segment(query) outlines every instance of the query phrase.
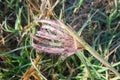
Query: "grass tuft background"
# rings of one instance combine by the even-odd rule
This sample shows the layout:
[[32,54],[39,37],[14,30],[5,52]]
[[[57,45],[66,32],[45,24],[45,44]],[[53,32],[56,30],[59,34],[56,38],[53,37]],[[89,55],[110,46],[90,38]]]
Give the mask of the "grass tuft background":
[[60,56],[57,55],[47,54],[43,52],[37,50],[32,47],[31,48],[31,44],[32,40],[28,33],[32,33],[34,34],[40,27],[35,24],[35,19],[38,18],[43,18],[58,19],[64,21],[64,23],[68,24],[73,27],[74,30],[82,37],[104,58],[110,63],[120,72],[120,1],[118,0],[0,0],[0,79],[3,80],[17,80],[21,79],[28,80],[28,79],[35,80],[39,80],[42,78],[50,80],[115,80],[120,79],[119,77],[117,77],[105,67],[102,64],[86,51],[78,52],[78,53],[71,56],[64,60],[61,60]]

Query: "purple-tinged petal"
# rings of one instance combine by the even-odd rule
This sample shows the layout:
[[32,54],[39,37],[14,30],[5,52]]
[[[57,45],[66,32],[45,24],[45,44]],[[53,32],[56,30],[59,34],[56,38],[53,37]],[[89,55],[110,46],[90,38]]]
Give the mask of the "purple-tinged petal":
[[31,34],[31,37],[37,41],[41,43],[46,44],[53,46],[57,46],[55,47],[59,46],[57,47],[64,45],[61,43],[54,43],[40,37],[38,37],[34,35]]
[[39,22],[42,23],[46,23],[52,25],[56,26],[55,27],[59,25],[60,26],[61,26],[61,22],[57,20],[50,20],[40,19],[36,19],[36,22],[39,23]]
[[72,42],[73,41],[72,37],[68,37],[70,38],[64,36],[60,36],[54,35],[50,33],[46,32],[42,30],[41,31],[37,31],[36,37],[37,36],[48,39],[53,40],[57,40],[63,42],[69,43],[69,41]]
[[62,53],[64,50],[64,48],[53,48],[45,47],[32,43],[32,46],[37,49],[45,52],[57,54]]
[[57,54],[64,53],[73,53],[79,50],[76,49],[70,48],[53,48],[41,46],[34,43],[32,43],[32,46],[37,49],[45,52]]
[[63,35],[68,37],[69,36],[66,31],[64,31],[62,30],[49,25],[44,25],[43,24],[42,29],[47,29],[59,35],[62,35],[63,37]]

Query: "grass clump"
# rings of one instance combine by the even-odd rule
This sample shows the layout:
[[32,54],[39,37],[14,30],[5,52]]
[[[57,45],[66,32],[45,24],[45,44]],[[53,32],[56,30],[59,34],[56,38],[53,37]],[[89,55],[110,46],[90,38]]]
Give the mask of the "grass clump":
[[[42,79],[55,80],[95,80],[115,80],[120,79],[119,76],[117,76],[101,63],[97,59],[93,57],[94,55],[89,54],[89,52],[85,50],[76,52],[76,53],[68,57],[64,60],[61,60],[61,57],[58,55],[48,54],[46,53],[33,48],[30,44],[34,41],[33,40],[30,36],[30,34],[34,34],[42,27],[38,26],[43,24],[38,24],[36,23],[36,19],[58,19],[62,21],[66,24],[69,24],[73,29],[79,36],[84,38],[87,43],[89,43],[92,48],[93,48],[105,59],[118,71],[116,72],[120,72],[120,59],[119,55],[120,51],[120,37],[119,39],[120,33],[120,20],[119,22],[120,14],[120,4],[119,0],[115,0],[111,1],[107,0],[98,1],[86,0],[51,0],[38,0],[34,1],[30,0],[0,0],[0,55],[0,79],[11,80],[16,80],[21,79],[26,80],[30,79],[33,80],[37,79],[38,80]],[[71,33],[67,34],[71,35]]]

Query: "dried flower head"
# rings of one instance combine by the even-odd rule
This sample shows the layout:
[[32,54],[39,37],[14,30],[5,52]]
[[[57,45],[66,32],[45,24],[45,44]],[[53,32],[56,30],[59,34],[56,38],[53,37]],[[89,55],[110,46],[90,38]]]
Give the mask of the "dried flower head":
[[[73,54],[77,51],[82,49],[82,48],[78,42],[69,34],[68,33],[68,32],[64,30],[65,29],[61,27],[63,23],[57,20],[48,20],[50,21],[44,20],[37,20],[37,23],[42,22],[40,23],[45,23],[43,24],[42,24],[41,29],[38,31],[37,32],[34,36],[34,34],[31,34],[31,36],[34,40],[34,42],[32,42],[32,46],[37,49],[48,53],[59,54],[67,56],[69,56]],[[36,40],[36,44],[35,42]]]

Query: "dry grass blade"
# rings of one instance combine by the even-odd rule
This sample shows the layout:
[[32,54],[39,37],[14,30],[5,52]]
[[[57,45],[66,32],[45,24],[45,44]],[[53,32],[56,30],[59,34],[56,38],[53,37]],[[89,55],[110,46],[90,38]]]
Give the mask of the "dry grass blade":
[[105,59],[100,56],[102,55],[100,55],[87,43],[80,37],[76,34],[77,33],[73,31],[75,30],[73,30],[69,27],[62,23],[61,21],[57,20],[42,20],[44,19],[40,20],[38,18],[37,22],[44,23],[45,25],[45,23],[56,27],[59,28],[63,28],[61,29],[65,30],[76,40],[87,50],[97,59],[108,68],[112,71],[118,76],[120,76],[120,74],[108,63]]
[[[30,66],[26,71],[23,76],[23,78],[22,76],[23,80],[29,80],[30,75],[31,76],[35,76],[33,77],[37,80],[41,80],[40,77],[39,75],[38,77],[38,75],[35,71],[33,67],[34,66]],[[38,63],[41,58],[40,54],[39,56],[38,54],[36,58],[34,61],[34,64],[36,67]]]

